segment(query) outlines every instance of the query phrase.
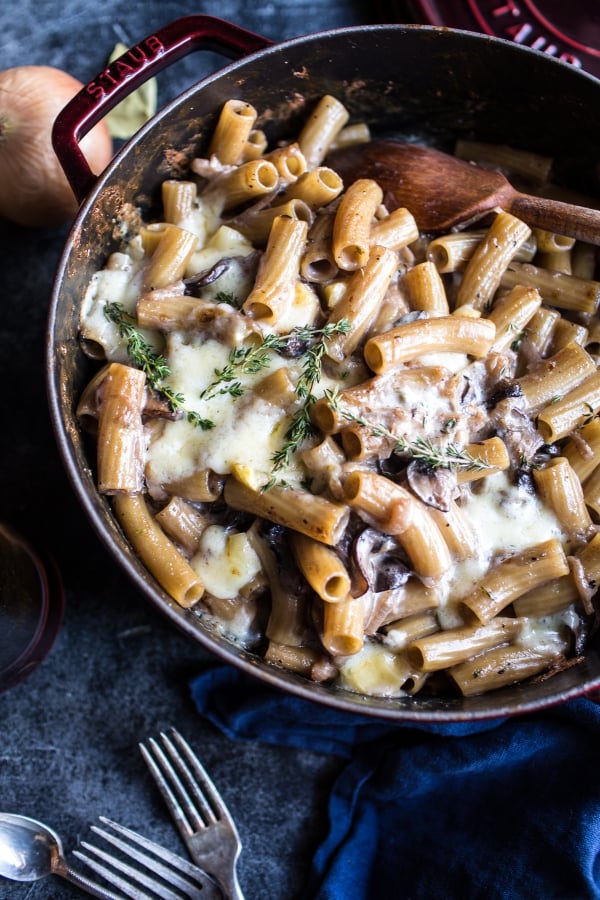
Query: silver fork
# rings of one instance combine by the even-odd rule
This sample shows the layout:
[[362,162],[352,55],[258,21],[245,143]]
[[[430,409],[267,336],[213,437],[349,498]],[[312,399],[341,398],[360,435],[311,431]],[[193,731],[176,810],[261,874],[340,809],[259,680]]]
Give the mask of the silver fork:
[[174,729],[170,729],[169,735],[160,732],[160,743],[151,737],[146,744],[140,743],[141,753],[161,793],[194,862],[216,879],[228,900],[243,900],[236,868],[242,845],[234,822],[222,798],[199,760],[183,737]]
[[98,817],[104,828],[91,825],[91,831],[105,841],[119,853],[111,852],[87,841],[80,841],[80,849],[73,850],[73,855],[83,862],[98,875],[122,893],[117,896],[137,900],[218,900],[222,895],[218,886],[206,873],[186,860],[139,834],[105,817]]

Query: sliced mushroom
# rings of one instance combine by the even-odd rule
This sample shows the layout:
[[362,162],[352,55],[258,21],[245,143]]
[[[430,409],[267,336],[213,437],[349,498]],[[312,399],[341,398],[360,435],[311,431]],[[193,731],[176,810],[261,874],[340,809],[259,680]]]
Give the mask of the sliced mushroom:
[[367,633],[374,634],[383,622],[393,618],[396,605],[402,601],[403,589],[411,574],[401,549],[394,539],[372,528],[366,528],[358,536],[354,542],[351,555],[353,582],[353,592],[364,597],[366,610],[365,621],[365,629]]
[[222,258],[208,269],[204,270],[189,277],[184,280],[185,295],[195,295],[198,290],[212,285],[224,276],[229,276],[235,280],[247,282],[254,279],[261,254],[257,250],[244,255],[231,256]]
[[407,481],[413,493],[428,505],[445,512],[449,511],[451,503],[458,495],[459,491],[455,472],[448,468],[432,468],[414,460],[408,466],[406,472]]

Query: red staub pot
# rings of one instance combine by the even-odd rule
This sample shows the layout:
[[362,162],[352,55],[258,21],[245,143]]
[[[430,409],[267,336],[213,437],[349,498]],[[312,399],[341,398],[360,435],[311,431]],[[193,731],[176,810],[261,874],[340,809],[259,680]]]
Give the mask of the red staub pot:
[[[195,15],[174,22],[138,43],[89,84],[60,116],[55,129],[55,148],[82,204],[57,271],[49,320],[47,374],[50,411],[64,464],[80,502],[100,538],[140,591],[190,638],[264,682],[331,707],[398,720],[447,721],[510,715],[541,708],[600,687],[600,653],[593,643],[582,663],[540,684],[528,684],[469,699],[367,698],[318,685],[271,666],[210,631],[198,616],[177,606],[159,587],[136,558],[94,482],[94,453],[79,429],[74,412],[76,399],[90,374],[89,362],[77,348],[79,302],[92,274],[114,248],[113,221],[124,204],[132,203],[148,211],[157,200],[159,184],[165,178],[165,148],[205,150],[219,108],[230,96],[245,99],[267,114],[263,125],[270,138],[294,134],[308,106],[324,93],[334,94],[347,105],[354,119],[366,119],[374,132],[412,136],[450,150],[457,136],[516,145],[556,157],[555,179],[590,194],[598,189],[596,165],[600,148],[600,82],[585,72],[538,52],[501,39],[441,27],[389,25],[342,29],[303,37],[277,45],[220,20]],[[99,178],[91,175],[77,142],[101,117],[139,83],[184,54],[199,49],[218,51],[237,60],[195,85],[161,111],[126,144]]]

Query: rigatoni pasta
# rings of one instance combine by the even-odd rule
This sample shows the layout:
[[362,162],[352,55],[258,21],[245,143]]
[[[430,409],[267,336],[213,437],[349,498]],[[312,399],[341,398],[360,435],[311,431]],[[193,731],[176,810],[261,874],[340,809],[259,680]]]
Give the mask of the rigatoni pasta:
[[[339,143],[370,139],[367,123],[353,123],[343,105],[329,95],[318,102],[299,133],[272,145],[256,108],[233,99],[224,105],[205,157],[191,159],[188,177],[164,180],[161,215],[126,238],[91,281],[81,309],[81,342],[103,367],[84,392],[78,408],[81,424],[96,433],[98,482],[133,549],[168,596],[271,664],[342,689],[392,697],[450,693],[468,696],[562,669],[581,651],[581,636],[594,614],[600,567],[600,389],[596,318],[600,289],[588,246],[529,226],[503,209],[453,234],[420,234],[410,209],[390,209],[376,180],[359,178],[348,184],[326,162],[329,149]],[[503,149],[499,155],[531,166],[537,160]]]

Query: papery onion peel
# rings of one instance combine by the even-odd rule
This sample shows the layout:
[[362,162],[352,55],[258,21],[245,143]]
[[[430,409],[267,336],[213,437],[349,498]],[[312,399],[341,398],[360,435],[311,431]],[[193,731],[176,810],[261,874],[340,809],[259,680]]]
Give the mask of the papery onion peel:
[[[0,218],[28,227],[43,227],[61,224],[72,218],[77,211],[78,204],[52,146],[52,127],[58,114],[83,86],[77,79],[60,69],[41,65],[25,65],[0,71]],[[100,174],[112,157],[112,140],[106,124],[102,121],[81,140],[80,146],[94,174]]]

